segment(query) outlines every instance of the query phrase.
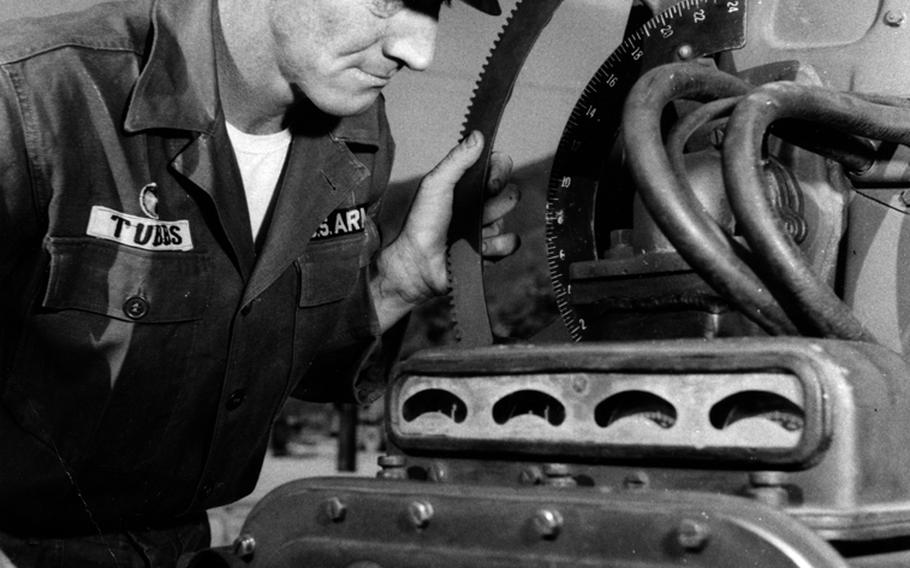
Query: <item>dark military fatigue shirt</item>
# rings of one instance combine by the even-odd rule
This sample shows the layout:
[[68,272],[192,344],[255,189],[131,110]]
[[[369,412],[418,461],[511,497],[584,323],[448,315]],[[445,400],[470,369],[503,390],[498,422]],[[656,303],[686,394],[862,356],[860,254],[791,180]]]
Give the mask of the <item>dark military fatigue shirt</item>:
[[381,100],[363,115],[338,121],[312,114],[296,125],[288,158],[262,242],[254,244],[240,178],[217,100],[212,0],[144,0],[101,5],[81,13],[12,23],[0,28],[0,403],[0,529],[21,534],[85,534],[103,529],[153,526],[236,499],[251,491],[257,479],[272,420],[291,390],[313,400],[364,398],[367,389],[351,379],[379,333],[367,286],[371,261],[380,244],[375,218],[388,180],[392,148]]

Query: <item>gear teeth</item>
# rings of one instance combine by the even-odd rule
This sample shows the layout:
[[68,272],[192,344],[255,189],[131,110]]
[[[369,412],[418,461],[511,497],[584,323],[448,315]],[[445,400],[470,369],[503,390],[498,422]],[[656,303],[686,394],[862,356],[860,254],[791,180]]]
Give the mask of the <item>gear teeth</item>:
[[483,176],[489,166],[491,152],[502,111],[507,104],[519,72],[539,35],[563,0],[534,0],[526,5],[523,0],[519,0],[505,21],[485,61],[471,95],[467,113],[462,123],[461,138],[465,138],[472,130],[480,130],[488,138],[483,156],[465,174],[455,188],[452,225],[449,234],[448,264],[451,308],[449,313],[458,342],[465,346],[488,345],[493,340],[491,327],[487,315],[480,250],[480,218],[483,206],[483,192],[477,189],[483,185]]
[[493,57],[493,53],[497,50],[516,14],[523,4],[523,0],[519,0],[508,15],[492,44],[490,51],[485,58],[470,97],[468,107],[469,110],[462,123],[462,129],[460,133],[460,138],[463,139],[469,134],[468,127],[471,111],[473,109],[476,96],[486,76],[488,67]]
[[446,265],[448,277],[448,281],[449,289],[446,295],[446,303],[450,320],[449,325],[454,337],[455,342],[461,342],[463,335],[463,331],[461,326],[457,325],[457,309],[455,300],[452,292],[457,284],[455,279],[451,255],[446,253]]

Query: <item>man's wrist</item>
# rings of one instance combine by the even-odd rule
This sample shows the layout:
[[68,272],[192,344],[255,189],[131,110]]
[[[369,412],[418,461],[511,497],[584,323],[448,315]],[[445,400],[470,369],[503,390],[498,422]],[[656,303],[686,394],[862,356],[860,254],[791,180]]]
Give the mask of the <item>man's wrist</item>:
[[370,289],[380,329],[384,332],[413,309],[434,295],[429,286],[425,286],[422,276],[413,264],[403,261],[402,255],[396,255],[393,250],[385,249],[379,255],[374,265],[370,283]]

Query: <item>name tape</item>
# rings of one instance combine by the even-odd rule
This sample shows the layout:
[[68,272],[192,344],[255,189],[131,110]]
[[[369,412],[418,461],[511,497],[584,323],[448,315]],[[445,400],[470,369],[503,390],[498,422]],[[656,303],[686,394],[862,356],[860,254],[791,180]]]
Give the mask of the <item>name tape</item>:
[[86,234],[90,236],[116,242],[126,246],[151,251],[190,251],[194,249],[188,220],[162,221],[127,214],[105,207],[96,205],[92,207]]

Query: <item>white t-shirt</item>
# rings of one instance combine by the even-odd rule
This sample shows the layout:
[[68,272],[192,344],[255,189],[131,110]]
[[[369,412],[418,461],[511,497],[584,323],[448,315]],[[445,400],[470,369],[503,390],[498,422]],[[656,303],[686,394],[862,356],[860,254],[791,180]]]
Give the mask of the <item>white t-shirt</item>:
[[251,224],[253,240],[256,239],[276,188],[285,161],[292,137],[288,129],[272,134],[256,135],[246,133],[227,123],[227,132],[235,153],[242,178]]

